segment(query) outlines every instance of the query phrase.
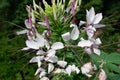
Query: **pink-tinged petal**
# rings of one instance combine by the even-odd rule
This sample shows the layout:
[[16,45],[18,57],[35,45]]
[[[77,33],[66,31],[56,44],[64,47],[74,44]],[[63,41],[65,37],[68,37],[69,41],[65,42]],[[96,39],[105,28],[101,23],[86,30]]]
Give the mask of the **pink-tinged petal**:
[[85,47],[85,52],[89,54],[92,54],[92,52],[91,48],[89,48]]
[[48,65],[48,74],[54,70],[54,65],[50,63]]
[[28,19],[26,19],[25,22],[25,26],[29,29],[31,29],[31,25]]
[[91,41],[87,40],[83,40],[79,42],[78,45],[80,47],[90,47],[93,43]]
[[67,62],[65,61],[58,61],[57,63],[59,66],[64,68],[67,64]]
[[62,33],[62,37],[64,41],[66,41],[70,40],[70,32],[68,32],[63,34]]
[[100,55],[100,50],[96,48],[93,48],[93,52],[98,55]]
[[106,26],[107,25],[101,24],[94,24],[93,27],[98,28],[102,28]]
[[64,46],[62,42],[58,42],[54,43],[51,47],[52,49],[56,50],[64,48]]
[[71,39],[74,40],[78,39],[79,35],[79,31],[77,25],[72,26],[74,27],[71,33]]
[[102,13],[97,13],[99,14],[96,14],[94,19],[93,24],[98,24],[102,19]]
[[88,24],[92,24],[95,16],[95,12],[93,7],[91,7],[91,9],[87,12],[86,19]]
[[107,76],[106,78],[106,74],[104,70],[102,69],[98,77],[99,80],[106,80]]

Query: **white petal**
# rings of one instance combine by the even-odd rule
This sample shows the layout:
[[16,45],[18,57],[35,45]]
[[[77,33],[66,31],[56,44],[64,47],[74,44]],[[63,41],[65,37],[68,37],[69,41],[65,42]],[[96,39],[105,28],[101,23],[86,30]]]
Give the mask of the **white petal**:
[[102,43],[100,39],[101,38],[97,38],[95,41],[95,44],[100,45]]
[[56,63],[58,61],[58,57],[57,56],[53,56],[51,57],[46,57],[45,60],[46,61],[53,63]]
[[78,67],[76,67],[75,70],[78,75],[80,72],[80,71]]
[[25,47],[20,50],[29,50],[31,48],[27,47]]
[[38,67],[40,67],[42,63],[41,64],[41,59],[38,57],[36,57],[38,63]]
[[38,22],[39,25],[46,26],[46,23],[44,22]]
[[64,48],[64,46],[62,42],[58,42],[54,43],[51,47],[51,48],[56,50]]
[[34,57],[28,62],[31,63],[37,62],[37,58],[35,57]]
[[55,74],[60,73],[65,73],[64,69],[59,69],[59,68],[54,71]]
[[26,40],[26,46],[33,49],[39,49],[39,47],[38,42],[30,41],[31,40]]
[[62,37],[64,41],[66,41],[70,40],[70,32],[68,32],[63,34],[62,33]]
[[48,53],[47,56],[50,57],[55,56],[56,51],[54,49],[50,49],[47,53]]
[[91,41],[87,40],[83,40],[79,42],[78,45],[80,47],[90,47],[93,43]]
[[84,21],[80,21],[79,26],[81,26],[87,22]]
[[44,71],[42,71],[39,76],[39,78],[41,78],[46,75],[46,72]]
[[93,48],[94,53],[98,55],[100,55],[100,50],[96,48]]
[[107,25],[101,24],[94,24],[93,27],[98,28],[102,28],[106,26]]
[[38,33],[36,33],[37,39],[36,40],[38,43],[39,47],[43,47],[45,43],[44,41],[45,41],[44,37]]
[[24,29],[26,30],[23,30],[15,33],[17,33],[17,35],[24,34],[28,32],[28,30]]
[[78,39],[79,35],[79,31],[77,25],[75,26],[74,27],[71,33],[71,39],[74,40]]
[[45,53],[43,50],[39,50],[39,52],[38,50],[36,54],[39,55],[44,55]]
[[38,68],[35,73],[35,75],[36,75],[42,71],[43,72],[44,71],[45,73],[45,69],[41,68]]
[[95,12],[93,7],[92,6],[90,10],[89,11],[89,13],[88,11],[86,16],[87,22],[88,24],[92,24],[95,16]]
[[50,45],[48,41],[46,39],[45,42],[45,47],[48,49],[50,49]]
[[39,80],[49,80],[49,78],[45,77],[44,77]]
[[48,75],[52,70],[53,72],[54,66],[54,65],[50,63],[48,65]]
[[70,75],[72,71],[70,64],[65,70],[68,75],[70,76]]
[[67,62],[65,61],[58,61],[57,63],[59,66],[64,68],[67,64]]
[[97,13],[99,14],[96,14],[94,19],[93,24],[98,24],[102,19],[102,13]]

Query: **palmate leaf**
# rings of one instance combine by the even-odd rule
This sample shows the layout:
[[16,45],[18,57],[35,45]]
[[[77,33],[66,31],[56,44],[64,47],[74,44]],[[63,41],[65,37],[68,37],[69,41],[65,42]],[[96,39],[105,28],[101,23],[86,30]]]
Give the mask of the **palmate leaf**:
[[116,53],[112,53],[108,55],[106,59],[107,62],[109,63],[120,64],[120,54]]
[[108,69],[115,72],[120,74],[120,68],[114,64],[110,63],[108,63],[106,64]]
[[107,70],[111,72],[115,72],[119,74],[120,74],[120,67],[119,69],[118,64],[120,64],[120,54],[116,53],[112,53],[108,54],[102,51],[101,50],[101,55],[100,56],[94,55],[96,54],[91,55],[92,60],[98,67],[101,63],[102,65],[102,62],[104,62],[103,67],[103,69],[109,69]]
[[115,74],[111,73],[108,74],[108,79],[106,80],[120,80],[120,75]]

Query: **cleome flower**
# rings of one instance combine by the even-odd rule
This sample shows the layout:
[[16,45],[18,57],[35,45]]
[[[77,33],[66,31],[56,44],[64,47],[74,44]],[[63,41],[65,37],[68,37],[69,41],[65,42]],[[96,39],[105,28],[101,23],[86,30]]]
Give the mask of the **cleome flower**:
[[86,10],[87,15],[86,13],[86,22],[84,21],[80,21],[79,25],[81,26],[81,25],[85,24],[85,27],[84,28],[87,33],[88,37],[91,38],[93,37],[94,33],[96,30],[96,28],[101,28],[106,26],[102,24],[99,24],[99,23],[102,19],[103,18],[102,13],[97,13],[95,16],[95,12],[93,7],[90,8],[92,9],[88,10],[90,11]]
[[88,77],[92,77],[92,72],[94,69],[94,65],[93,67],[91,62],[87,62],[89,63],[85,63],[81,68],[82,74],[86,75]]
[[82,37],[81,40],[78,44],[78,46],[84,48],[85,52],[89,54],[96,53],[94,54],[100,55],[100,50],[98,48],[101,43],[101,42],[100,38],[95,39],[93,38],[88,40],[84,40]]
[[107,76],[106,78],[106,74],[104,70],[102,68],[101,71],[98,77],[99,80],[106,80]]

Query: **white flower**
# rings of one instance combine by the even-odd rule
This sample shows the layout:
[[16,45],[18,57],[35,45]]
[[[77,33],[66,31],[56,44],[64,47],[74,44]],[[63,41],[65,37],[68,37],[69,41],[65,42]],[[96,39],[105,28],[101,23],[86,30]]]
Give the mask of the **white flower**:
[[64,46],[62,42],[58,42],[54,43],[51,47],[52,49],[56,50],[64,48]]
[[68,65],[68,66],[65,70],[66,72],[70,77],[71,73],[72,72],[76,72],[78,75],[80,71],[75,65]]
[[97,39],[92,38],[87,40],[81,39],[81,40],[78,44],[79,47],[84,47],[85,52],[89,54],[96,53],[94,54],[100,55],[100,49],[99,51],[98,47],[101,43],[101,41],[98,37]]
[[103,18],[102,13],[97,13],[95,16],[95,12],[93,7],[90,8],[92,9],[88,10],[90,11],[86,10],[87,15],[86,13],[86,20],[88,21],[84,22],[86,21],[80,21],[79,26],[80,24],[80,26],[84,24],[91,25],[95,28],[99,28],[104,27],[106,26],[102,24],[98,24],[102,19]]
[[92,72],[94,68],[91,63],[92,62],[89,62],[85,64],[81,67],[82,74],[84,74],[89,77],[92,77],[91,73],[90,75],[91,70]]
[[102,68],[101,71],[98,77],[99,80],[106,80],[107,77],[105,72]]
[[58,61],[57,63],[59,66],[64,68],[67,64],[67,62],[65,61]]
[[50,63],[48,65],[48,75],[52,70],[53,72],[54,66],[54,65]]

